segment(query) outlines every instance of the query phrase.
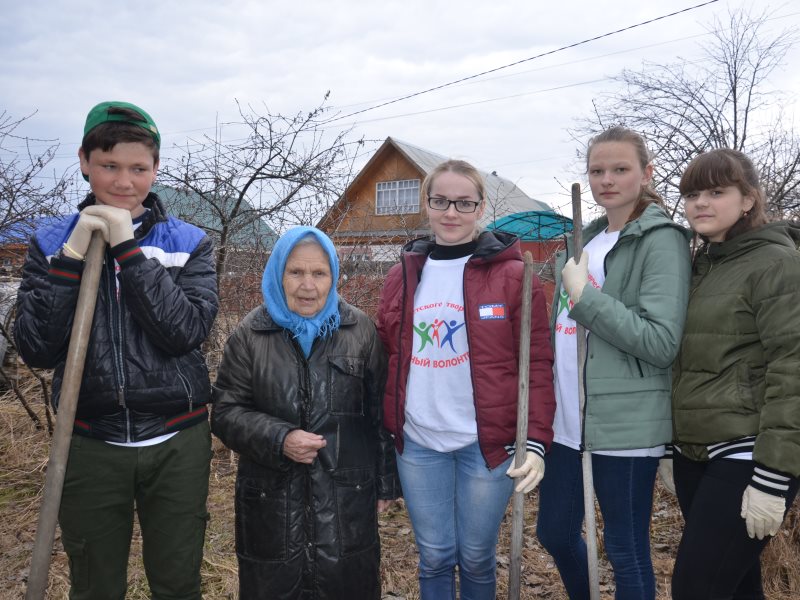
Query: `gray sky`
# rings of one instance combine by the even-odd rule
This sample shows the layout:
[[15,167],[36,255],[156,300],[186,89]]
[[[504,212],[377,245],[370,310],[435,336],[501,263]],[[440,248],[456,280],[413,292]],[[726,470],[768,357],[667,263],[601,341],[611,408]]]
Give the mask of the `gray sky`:
[[[4,0],[0,26],[0,108],[17,117],[38,111],[18,134],[56,139],[61,143],[56,166],[60,171],[74,163],[87,109],[101,100],[117,99],[138,103],[153,116],[163,134],[162,155],[170,156],[170,147],[214,130],[215,123],[236,120],[236,101],[286,114],[315,108],[330,89],[329,105],[342,115],[702,3],[698,0],[673,0],[658,3],[639,0],[546,2],[525,0],[487,2],[418,0],[368,2],[323,0],[221,0],[110,2],[79,0]],[[504,70],[494,74],[336,122],[336,127],[354,126],[353,136],[375,141],[370,150],[389,135],[438,153],[464,159],[515,181],[526,193],[559,209],[569,201],[558,181],[568,184],[578,176],[573,159],[580,146],[566,132],[576,119],[591,114],[592,99],[615,88],[609,78],[624,68],[638,70],[647,63],[697,59],[699,44],[710,40],[705,28],[717,14],[724,19],[728,11],[747,4],[753,13],[770,12],[769,27],[777,31],[800,26],[800,6],[786,0],[720,0],[714,4]],[[770,86],[787,92],[786,108],[795,121],[800,94],[800,45],[771,79]]]

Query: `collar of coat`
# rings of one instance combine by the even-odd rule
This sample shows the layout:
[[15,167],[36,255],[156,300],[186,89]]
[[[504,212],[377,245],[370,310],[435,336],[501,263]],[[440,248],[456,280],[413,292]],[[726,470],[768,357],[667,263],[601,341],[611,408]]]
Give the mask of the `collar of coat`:
[[[620,239],[627,237],[640,237],[647,231],[661,227],[673,227],[683,232],[689,242],[691,238],[691,232],[672,220],[663,208],[655,204],[650,204],[645,209],[641,215],[636,219],[627,223],[620,232]],[[606,216],[602,216],[584,227],[584,237],[583,241],[584,245],[608,227],[608,220]]]
[[780,221],[766,224],[753,230],[746,232],[726,241],[720,242],[707,242],[700,247],[697,256],[707,255],[715,259],[728,259],[737,257],[761,246],[775,244],[792,248],[797,248],[800,243],[800,223],[787,221]]
[[[471,258],[478,260],[491,260],[507,258],[521,260],[519,240],[516,235],[496,230],[483,230],[477,240],[477,246]],[[418,254],[426,257],[434,250],[435,242],[430,236],[413,240],[405,245],[402,250],[402,254]]]
[[[284,328],[276,323],[269,314],[263,304],[261,309],[251,323],[250,328],[254,331],[261,331],[266,332],[283,330]],[[352,307],[344,301],[340,299],[338,304],[338,308],[340,316],[340,327],[351,326],[357,323],[356,315]]]

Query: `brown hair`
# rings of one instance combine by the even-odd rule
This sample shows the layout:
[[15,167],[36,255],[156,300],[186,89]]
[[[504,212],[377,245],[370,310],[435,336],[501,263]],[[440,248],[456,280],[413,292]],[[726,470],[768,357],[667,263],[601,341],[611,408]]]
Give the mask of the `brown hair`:
[[[607,142],[619,142],[631,144],[636,152],[640,167],[645,170],[652,161],[652,157],[642,136],[633,130],[620,126],[614,126],[591,138],[588,143],[586,157],[587,171],[592,150],[595,145]],[[664,207],[663,199],[652,187],[650,183],[642,186],[638,201],[627,221],[630,222],[640,217],[648,205],[655,204]]]
[[766,212],[766,198],[760,182],[758,170],[750,159],[742,152],[727,148],[720,148],[705,152],[695,157],[686,168],[679,183],[679,190],[682,196],[689,193],[721,187],[736,186],[743,196],[750,197],[753,201],[753,207],[743,214],[737,222],[726,232],[725,241],[769,222]]
[[[117,143],[143,143],[152,153],[155,164],[159,159],[159,147],[152,133],[138,125],[121,121],[107,121],[91,129],[84,137],[81,143],[81,148],[87,160],[94,149],[100,149],[105,152],[110,152]],[[108,109],[109,114],[115,114],[124,115],[131,119],[145,121],[144,117],[135,110],[123,107],[112,107]]]

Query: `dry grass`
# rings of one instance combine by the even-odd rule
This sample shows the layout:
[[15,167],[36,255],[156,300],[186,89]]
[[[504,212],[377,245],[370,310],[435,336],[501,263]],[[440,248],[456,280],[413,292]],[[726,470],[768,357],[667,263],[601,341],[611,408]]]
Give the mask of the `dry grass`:
[[[13,396],[5,393],[0,399],[0,600],[23,598],[49,447],[48,434],[36,429]],[[209,500],[209,509],[212,516],[207,533],[202,577],[205,597],[211,600],[237,598],[237,566],[234,552],[233,493],[235,466],[232,454],[215,439]],[[414,600],[419,598],[416,581],[416,551],[406,511],[401,502],[380,519],[382,546],[382,574],[384,598]],[[765,586],[769,598],[787,599],[800,597],[800,512],[796,504],[788,524],[768,547],[764,557]],[[552,560],[535,538],[536,498],[534,493],[526,504],[522,590],[522,599],[567,599]],[[653,559],[657,577],[659,600],[669,599],[669,582],[682,521],[674,499],[657,486],[652,527]],[[67,563],[58,535],[51,564],[49,599],[66,599],[69,585]],[[140,557],[141,545],[139,535],[135,532],[131,552],[128,599],[137,600],[149,597]],[[498,555],[498,597],[506,598],[509,560],[510,508],[502,527]],[[601,587],[604,597],[613,598],[610,567],[601,560]],[[36,411],[42,413],[41,401],[37,400]]]

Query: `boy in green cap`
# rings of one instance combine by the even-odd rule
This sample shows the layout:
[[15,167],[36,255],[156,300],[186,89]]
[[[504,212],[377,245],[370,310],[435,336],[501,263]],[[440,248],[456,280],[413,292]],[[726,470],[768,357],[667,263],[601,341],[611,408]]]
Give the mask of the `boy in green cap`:
[[199,347],[210,332],[219,304],[211,240],[200,229],[167,215],[159,198],[150,191],[159,165],[160,134],[151,117],[139,107],[123,102],[103,102],[89,111],[79,154],[81,169],[92,188],[76,214],[48,221],[38,228],[30,243],[18,295],[15,334],[21,356],[32,367],[53,368],[53,407],[57,407],[83,266],[92,232],[99,229],[107,245],[78,404],[59,516],[63,544],[69,558],[72,600],[124,598],[127,590],[127,566],[135,508],[142,531],[144,565],[153,598],[201,599],[200,569],[207,513],[206,506],[211,450],[207,411],[210,394],[208,371]]

